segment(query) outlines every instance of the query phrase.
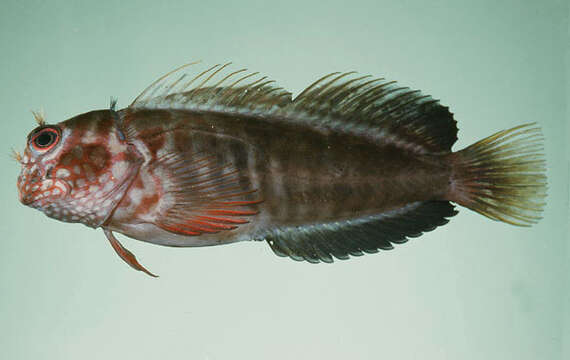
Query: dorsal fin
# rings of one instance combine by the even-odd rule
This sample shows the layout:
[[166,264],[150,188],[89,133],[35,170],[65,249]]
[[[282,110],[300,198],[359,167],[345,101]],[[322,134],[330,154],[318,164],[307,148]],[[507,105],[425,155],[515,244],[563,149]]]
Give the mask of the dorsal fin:
[[302,116],[309,121],[324,126],[333,128],[338,127],[350,132],[373,137],[377,136],[386,138],[386,135],[395,135],[398,140],[403,140],[420,146],[421,150],[433,152],[450,151],[453,144],[457,139],[457,131],[456,122],[449,110],[427,95],[422,95],[419,91],[400,86],[394,81],[387,81],[382,78],[375,79],[368,76],[359,76],[353,71],[343,73],[332,73],[319,79],[302,92],[287,109],[288,116]]
[[247,69],[229,70],[231,63],[217,64],[190,76],[182,72],[188,67],[198,63],[194,62],[178,68],[168,73],[154,82],[137,97],[130,106],[131,108],[182,109],[192,111],[203,111],[227,113],[235,113],[251,115],[263,115],[270,114],[276,109],[291,103],[291,93],[290,93],[275,85],[273,80],[268,80],[266,76],[262,76],[257,72],[248,72]]
[[304,260],[312,263],[325,262],[333,262],[333,257],[341,260],[348,259],[349,255],[358,256],[368,253],[377,253],[378,249],[389,250],[393,248],[392,243],[405,243],[408,238],[420,236],[424,232],[430,231],[448,222],[448,218],[453,216],[457,213],[448,201],[429,201],[409,204],[399,209],[386,213],[362,218],[327,224],[321,224],[274,230],[258,239],[267,241],[276,255],[291,258],[298,261]]
[[456,122],[447,107],[441,106],[438,101],[415,90],[400,86],[394,81],[387,81],[382,78],[375,79],[368,76],[360,76],[353,72],[328,74],[310,85],[293,100],[290,93],[277,86],[271,81],[255,72],[249,74],[246,69],[230,70],[230,63],[214,65],[192,76],[182,73],[187,67],[197,63],[191,63],[175,70],[158,79],[137,97],[130,107],[152,109],[157,108],[244,115],[263,118],[268,121],[284,121],[325,130],[340,131],[384,141],[389,138],[396,144],[412,144],[414,150],[421,152],[448,152],[457,138]]

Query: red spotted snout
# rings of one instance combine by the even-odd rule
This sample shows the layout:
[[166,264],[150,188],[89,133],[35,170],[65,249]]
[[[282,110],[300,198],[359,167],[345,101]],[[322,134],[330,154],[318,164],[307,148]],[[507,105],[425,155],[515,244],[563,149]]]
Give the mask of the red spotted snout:
[[48,200],[65,196],[69,191],[69,185],[60,179],[54,178],[53,170],[53,166],[47,166],[34,162],[22,162],[22,169],[17,182],[20,203],[36,208],[41,208],[47,204]]

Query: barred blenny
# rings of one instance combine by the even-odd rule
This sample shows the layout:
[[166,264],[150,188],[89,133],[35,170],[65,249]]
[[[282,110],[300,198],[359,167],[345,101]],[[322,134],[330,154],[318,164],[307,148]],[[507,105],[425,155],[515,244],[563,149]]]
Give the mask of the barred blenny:
[[33,113],[40,125],[28,135],[24,153],[14,155],[23,167],[17,183],[21,203],[43,211],[47,216],[66,222],[79,222],[94,228],[101,228],[119,256],[134,268],[153,276],[114,236],[113,231],[143,241],[175,247],[208,246],[248,240],[265,240],[277,255],[312,262],[329,262],[386,249],[441,226],[457,213],[451,201],[494,219],[525,227],[539,220],[547,190],[540,128],[530,123],[497,133],[459,151],[450,151],[458,136],[452,113],[438,101],[390,81],[357,75],[353,72],[326,74],[295,97],[266,78],[245,69],[230,71],[230,64],[212,66],[191,76],[186,72],[194,62],[172,71],[151,84],[126,108],[117,111],[113,100],[109,109],[88,112],[54,125],[47,125],[41,115]]

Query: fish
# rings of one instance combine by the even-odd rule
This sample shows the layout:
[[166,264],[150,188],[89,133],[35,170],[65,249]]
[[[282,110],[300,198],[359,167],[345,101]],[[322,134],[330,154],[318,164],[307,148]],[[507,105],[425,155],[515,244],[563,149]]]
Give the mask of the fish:
[[15,152],[14,157],[22,166],[17,181],[19,201],[57,220],[101,229],[118,256],[134,269],[155,277],[115,236],[115,232],[145,242],[174,247],[213,246],[251,240],[267,243],[276,255],[310,263],[330,263],[390,249],[445,224],[458,213],[455,203],[494,220],[518,226],[531,226],[541,219],[546,197],[547,182],[542,131],[534,122],[498,132],[457,151],[451,151],[459,133],[453,113],[437,99],[389,80],[352,72],[333,72],[318,79],[294,97],[267,77],[227,63],[206,67],[200,62],[191,62],[169,72],[152,83],[126,107],[117,111],[117,100],[112,98],[109,108],[87,112],[55,124],[48,124],[42,114],[33,112],[38,126],[28,134],[23,154]]

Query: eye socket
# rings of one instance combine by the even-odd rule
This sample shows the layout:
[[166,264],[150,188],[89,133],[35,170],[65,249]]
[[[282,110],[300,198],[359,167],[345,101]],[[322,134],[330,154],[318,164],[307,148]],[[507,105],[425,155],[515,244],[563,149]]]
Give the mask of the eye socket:
[[33,136],[31,140],[31,144],[34,149],[41,151],[46,151],[52,148],[58,142],[59,138],[59,133],[56,129],[50,128],[45,128],[40,130],[35,134]]

